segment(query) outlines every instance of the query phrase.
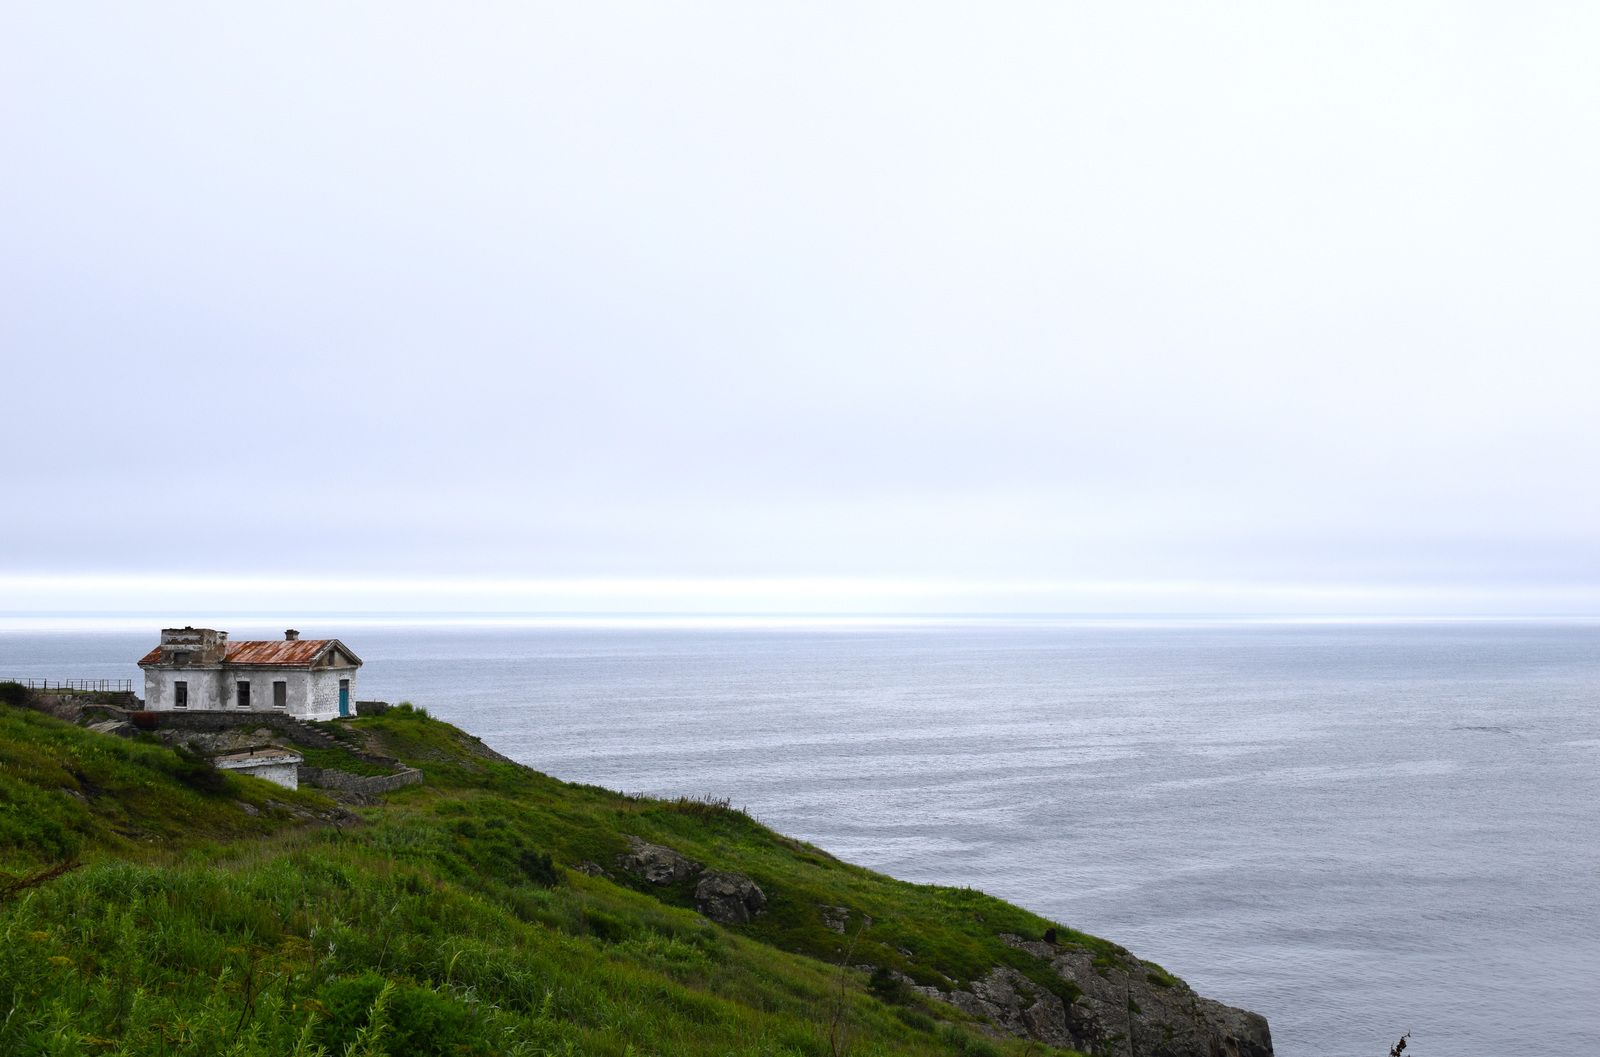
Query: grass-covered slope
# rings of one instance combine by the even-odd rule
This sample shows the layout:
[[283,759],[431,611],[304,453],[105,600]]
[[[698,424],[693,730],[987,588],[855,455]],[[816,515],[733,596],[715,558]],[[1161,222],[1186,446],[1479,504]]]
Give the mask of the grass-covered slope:
[[26,710],[0,705],[0,865],[27,865],[72,860],[86,853],[98,856],[134,854],[145,848],[182,849],[204,842],[224,842],[268,835],[304,821],[304,814],[338,818],[338,807],[320,796],[216,773],[202,762],[156,745],[138,743],[85,730]]
[[[291,793],[253,778],[219,774],[154,742],[118,739],[0,705],[0,1053],[9,1054],[423,1054],[797,1054],[1050,1053],[1039,1045],[990,1037],[949,1006],[869,986],[867,975],[840,964],[883,966],[947,990],[1003,964],[1070,1002],[1073,986],[997,937],[1003,932],[1038,940],[1051,923],[975,891],[910,885],[838,861],[719,805],[649,800],[561,782],[498,758],[458,729],[406,708],[332,728],[350,747],[393,756],[421,769],[427,778],[351,815],[312,789]],[[670,847],[713,868],[754,878],[769,900],[749,925],[712,925],[696,911],[692,883],[657,887],[616,868],[631,836]],[[1126,953],[1100,939],[1060,932],[1108,962]],[[68,861],[83,865],[45,881],[43,872]],[[610,876],[590,876],[573,868],[596,863]]]
[[[566,784],[516,765],[484,759],[473,752],[478,743],[455,728],[415,712],[400,711],[352,725],[371,745],[420,767],[429,783],[414,794],[390,797],[389,821],[410,829],[445,826],[451,833],[487,837],[497,832],[532,843],[569,867],[588,861],[604,866],[616,880],[678,906],[693,907],[693,883],[662,890],[614,869],[617,856],[627,851],[627,834],[670,847],[715,869],[739,871],[757,881],[769,899],[763,913],[741,932],[784,949],[835,962],[856,935],[864,916],[873,923],[860,934],[851,962],[888,966],[930,986],[964,984],[1002,963],[1038,976],[1042,988],[1063,987],[1065,983],[996,938],[1004,932],[1038,940],[1053,923],[972,889],[911,885],[840,861],[825,852],[783,836],[722,805],[630,797],[595,787]],[[1102,940],[1058,927],[1059,935],[1112,955],[1118,948]],[[827,927],[827,907],[850,910],[844,936]]]

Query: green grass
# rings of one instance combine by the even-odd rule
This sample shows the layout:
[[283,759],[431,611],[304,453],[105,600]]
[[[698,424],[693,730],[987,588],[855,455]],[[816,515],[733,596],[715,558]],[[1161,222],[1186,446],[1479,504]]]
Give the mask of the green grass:
[[[209,794],[182,781],[183,761],[159,745],[118,740],[0,705],[0,865],[14,878],[76,856],[87,865],[0,902],[0,1045],[4,1054],[271,1054],[356,1053],[821,1055],[831,1053],[829,1027],[841,1007],[849,1052],[863,1055],[1024,1053],[1021,1041],[989,1042],[955,1010],[910,996],[873,997],[865,974],[837,969],[849,939],[828,929],[819,906],[849,907],[851,939],[867,915],[850,961],[885,966],[948,989],[1007,963],[1060,994],[1070,987],[997,939],[1002,931],[1038,939],[1047,927],[1111,960],[1126,952],[973,890],[908,884],[844,863],[713,802],[649,800],[561,781],[477,754],[477,740],[417,710],[399,709],[350,724],[367,744],[423,770],[428,782],[393,793],[355,829],[311,828],[266,800],[326,811],[333,805],[314,792],[289,793],[253,778],[227,774],[225,791]],[[767,912],[737,929],[705,924],[694,910],[691,889],[653,889],[614,870],[626,833],[671,846],[713,868],[747,872],[768,895]],[[614,881],[562,869],[588,860],[602,864]]]
[[332,749],[318,749],[297,747],[296,751],[303,757],[306,764],[322,768],[340,770],[359,775],[368,776],[384,775],[393,773],[393,768],[367,762],[354,755],[349,749],[340,746]]
[[[179,849],[201,842],[219,842],[269,835],[294,821],[294,816],[266,804],[268,800],[321,810],[334,808],[330,801],[305,791],[291,792],[258,780],[227,774],[214,775],[222,793],[213,795],[182,780],[190,768],[182,756],[153,742],[129,741],[91,732],[35,713],[0,705],[0,865],[33,865],[74,858],[88,851],[104,854],[131,854],[147,844]],[[250,804],[259,813],[253,818],[240,804]]]

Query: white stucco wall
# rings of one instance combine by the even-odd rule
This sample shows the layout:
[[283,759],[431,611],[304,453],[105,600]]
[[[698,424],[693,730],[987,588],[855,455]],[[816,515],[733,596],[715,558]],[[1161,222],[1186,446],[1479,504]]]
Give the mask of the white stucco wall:
[[[231,668],[145,668],[145,707],[153,712],[175,708],[174,683],[184,680],[188,685],[188,710],[214,710],[243,711],[237,707],[237,683],[250,682],[250,711],[277,711],[307,718],[330,718],[338,713],[337,678],[348,677],[345,670],[331,680],[331,697],[318,681],[318,691],[313,693],[313,679],[323,674],[303,669]],[[278,710],[273,704],[273,684],[279,681],[286,683],[286,707]]]
[[310,700],[306,717],[319,719],[336,718],[339,714],[339,683],[341,679],[349,679],[349,700],[350,714],[355,715],[356,685],[356,668],[351,667],[321,669],[310,672]]
[[[348,678],[350,714],[355,715],[357,667],[310,670],[287,668],[249,668],[145,667],[145,707],[155,712],[174,709],[174,683],[181,680],[188,683],[188,710],[222,710],[241,712],[237,705],[237,682],[250,682],[250,712],[277,711],[308,719],[330,719],[339,716],[339,680]],[[287,703],[283,710],[273,706],[273,682],[285,681]]]
[[307,716],[309,697],[310,671],[306,670],[293,670],[267,674],[265,688],[270,703],[271,697],[271,682],[282,680],[287,683],[287,703],[285,711],[298,717]]
[[217,766],[221,769],[230,770],[267,780],[289,789],[298,789],[298,762],[254,762],[218,761]]
[[[237,707],[237,684],[244,681],[250,684],[250,712],[262,711],[281,712],[302,717],[307,716],[308,688],[311,674],[307,669],[264,668],[228,668],[223,670],[223,683],[225,688],[224,707],[234,711],[243,711]],[[286,684],[286,707],[281,709],[274,707],[273,683],[280,681]]]
[[175,707],[174,683],[182,681],[187,683],[189,710],[224,708],[229,702],[232,684],[224,682],[224,671],[214,668],[145,668],[145,708],[154,711],[170,710]]

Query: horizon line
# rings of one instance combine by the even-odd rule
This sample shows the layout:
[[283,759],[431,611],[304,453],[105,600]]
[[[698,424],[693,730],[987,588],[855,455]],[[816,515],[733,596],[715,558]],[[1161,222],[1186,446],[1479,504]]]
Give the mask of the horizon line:
[[407,628],[652,629],[750,629],[949,628],[985,626],[1092,627],[1118,626],[1317,625],[1358,625],[1600,623],[1600,614],[1512,614],[1186,613],[1164,612],[1134,613],[776,613],[634,612],[592,613],[420,611],[416,612],[237,610],[193,611],[186,626],[171,622],[169,612],[131,611],[26,612],[0,611],[0,633],[106,630],[144,630],[164,627],[232,624],[246,628],[299,623],[332,623],[371,628]]

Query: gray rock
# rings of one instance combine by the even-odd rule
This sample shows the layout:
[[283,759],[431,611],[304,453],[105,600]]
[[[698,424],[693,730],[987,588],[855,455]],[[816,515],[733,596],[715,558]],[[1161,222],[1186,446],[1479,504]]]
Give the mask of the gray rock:
[[749,922],[767,902],[766,896],[752,880],[743,874],[719,871],[705,871],[697,885],[695,895],[697,909],[708,919],[725,924],[744,924]]
[[937,988],[917,985],[911,978],[895,973],[896,977],[910,989],[931,999],[951,1005],[972,1017],[985,1020],[1001,1031],[1019,1037],[1029,1038],[1055,1047],[1072,1047],[1076,1042],[1069,1028],[1064,1004],[1058,996],[1034,983],[1021,973],[1006,966],[997,966],[981,979],[973,981],[970,990],[943,991]]
[[1073,1040],[1067,1028],[1064,1004],[1059,997],[1036,984],[1021,973],[1008,967],[996,967],[982,979],[973,981],[971,986],[974,996],[1002,1014],[995,1020],[1011,1034],[1034,1038],[1053,1046],[1070,1046]]
[[575,869],[580,873],[593,877],[609,877],[610,875],[598,864],[589,860],[584,860]]
[[[1009,1032],[1094,1053],[1127,1049],[1151,1057],[1272,1057],[1273,1049],[1267,1021],[1259,1015],[1199,996],[1185,984],[1119,949],[1115,956],[1096,965],[1094,951],[1070,944],[1058,946],[1002,934],[1001,940],[1046,962],[1052,971],[1082,992],[1068,1008],[1055,999],[1062,1015],[1059,1022],[1050,1004],[1038,1002],[1026,1007],[1005,993],[1007,984],[1020,995],[1030,983],[1016,971],[997,969],[972,985],[972,995],[1001,1013],[984,1013]],[[1070,1041],[1057,1043],[1058,1027],[1065,1030]]]
[[647,843],[637,836],[626,835],[631,852],[618,855],[617,865],[623,871],[640,877],[652,884],[664,886],[681,882],[703,870],[703,864],[689,859],[669,847]]
[[1122,951],[1096,965],[1094,951],[1072,945],[1056,946],[1002,934],[1001,940],[1042,960],[1055,974],[1077,986],[1081,994],[1070,1004],[1013,968],[998,966],[963,990],[922,986],[899,974],[895,975],[912,990],[932,1000],[944,1002],[1011,1035],[1109,1057],[1132,1053],[1147,1057],[1273,1057],[1270,1032],[1264,1017],[1196,995],[1187,985]]
[[248,816],[253,817],[258,817],[260,813],[255,806],[243,801],[235,800],[235,804]]

